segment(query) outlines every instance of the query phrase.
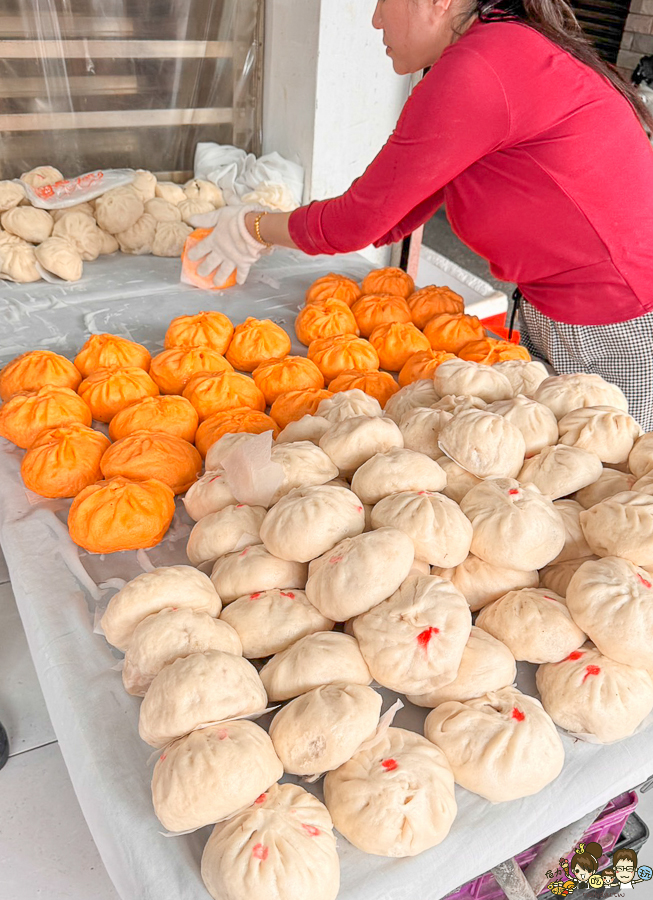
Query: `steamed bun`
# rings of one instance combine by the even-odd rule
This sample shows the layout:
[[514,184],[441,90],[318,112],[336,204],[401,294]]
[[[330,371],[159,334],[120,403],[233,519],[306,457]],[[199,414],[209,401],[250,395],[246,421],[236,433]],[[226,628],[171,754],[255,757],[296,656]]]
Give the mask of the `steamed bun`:
[[30,206],[19,206],[2,213],[0,220],[3,228],[8,232],[30,243],[38,244],[44,242],[52,233],[54,224],[51,214],[45,210],[34,208]]
[[560,774],[564,761],[564,747],[553,722],[539,701],[511,687],[506,687],[463,703],[452,701],[441,704],[428,715],[425,724],[425,736],[443,751],[453,770],[456,783],[492,802],[503,802],[536,794]]
[[423,694],[409,694],[407,699],[415,705],[434,708],[442,703],[453,700],[463,702],[503,688],[512,684],[516,676],[516,661],[507,646],[482,629],[472,625],[471,632],[464,649],[458,673],[452,682]]
[[523,660],[534,663],[559,662],[585,642],[586,636],[572,619],[563,598],[545,590],[532,588],[512,591],[482,609],[477,618],[476,624],[506,645],[517,660]]
[[525,456],[530,457],[546,447],[558,442],[558,424],[555,416],[549,408],[523,395],[519,395],[509,400],[496,401],[487,407],[487,412],[495,413],[502,416],[521,431],[525,441]]
[[189,488],[183,499],[187,514],[196,522],[209,515],[217,512],[229,506],[236,505],[237,501],[232,492],[224,471],[213,470],[207,466],[205,473]]
[[602,473],[596,481],[575,493],[574,498],[583,508],[588,509],[603,500],[625,491],[632,491],[637,479],[635,475],[622,472],[612,468],[604,467]]
[[372,528],[387,526],[404,531],[413,541],[416,558],[427,561],[432,565],[451,567],[456,566],[466,558],[470,549],[473,531],[471,524],[455,502],[441,494],[422,490],[390,494],[374,506],[371,517]]
[[589,509],[580,513],[580,523],[587,543],[594,554],[601,557],[621,557],[639,566],[653,565],[653,498],[650,494],[633,491],[626,491],[612,496],[596,504]]
[[325,616],[334,621],[343,621],[367,611],[394,593],[409,574],[413,563],[414,551],[412,540],[408,535],[394,528],[379,528],[373,531],[344,539],[325,554],[312,562],[309,568],[309,576],[306,586],[306,594],[311,603]]
[[600,457],[592,451],[560,444],[545,448],[536,455],[526,460],[517,477],[522,484],[534,485],[545,495],[553,500],[566,496],[595,482],[603,472]]
[[211,579],[222,600],[225,604],[245,595],[277,588],[305,588],[307,576],[307,567],[304,562],[290,561],[274,556],[261,544],[246,546],[243,550],[226,554],[217,560],[212,569]]
[[231,625],[241,640],[245,659],[261,659],[279,653],[306,635],[332,630],[334,622],[321,614],[307,598],[304,590],[276,589],[257,591],[236,599],[223,610],[221,620]]
[[600,743],[610,743],[630,736],[653,709],[653,680],[648,672],[605,656],[589,643],[574,651],[561,663],[541,665],[536,672],[536,683],[544,708],[558,726],[574,734],[589,736]]
[[383,453],[377,453],[356,470],[352,480],[352,490],[365,504],[374,504],[391,494],[408,491],[415,492],[422,490],[433,492],[442,490],[446,483],[446,475],[438,463],[424,454],[408,449],[396,448]]
[[653,628],[653,576],[647,571],[627,560],[614,557],[607,557],[602,559],[585,561],[576,571],[568,584],[566,600],[570,613],[579,626],[583,628],[601,653],[621,663],[647,669],[653,674],[653,647],[651,643],[651,635]]
[[309,634],[292,644],[285,650],[272,657],[261,670],[260,676],[271,701],[283,701],[296,697],[322,685],[343,683],[369,685],[372,677],[355,638],[349,635],[330,631]]
[[25,190],[22,184],[19,182],[8,180],[4,180],[0,182],[0,212],[4,212],[18,206],[26,196]]
[[565,544],[565,528],[562,517],[551,501],[540,493],[539,489],[533,485],[520,486],[514,479],[493,479],[481,483],[472,488],[461,501],[461,508],[472,524],[473,528],[471,552],[492,565],[528,571],[542,568],[558,556]]
[[332,424],[326,419],[318,415],[312,415],[308,414],[297,420],[292,421],[283,428],[276,440],[276,445],[284,443],[310,441],[318,446],[321,437]]
[[506,376],[501,374],[495,367],[457,358],[444,361],[436,370],[434,378],[434,389],[442,398],[446,395],[469,395],[480,398],[487,402],[512,398],[513,394],[513,389]]
[[283,481],[273,496],[271,502],[275,503],[295,488],[307,487],[325,484],[338,475],[338,469],[323,450],[309,441],[296,441],[292,443],[275,444],[271,451],[271,461],[280,465],[283,470]]
[[515,396],[522,395],[531,398],[543,380],[547,378],[549,374],[544,364],[535,360],[528,361],[520,360],[507,360],[495,364],[494,368],[507,378],[511,384]]
[[370,687],[358,684],[329,684],[317,687],[292,700],[276,714],[271,724],[269,732],[276,751],[282,761],[285,771],[290,774],[311,776],[335,769],[349,760],[364,741],[373,735],[378,724],[382,703],[382,696]]
[[281,558],[305,563],[328,551],[341,540],[361,533],[365,525],[364,508],[356,495],[344,488],[328,485],[320,485],[304,488],[295,488],[270,509],[261,527],[261,538],[267,550]]
[[629,456],[628,461],[628,468],[638,479],[650,473],[653,469],[653,432],[649,432],[644,434],[637,439]]
[[351,417],[331,426],[320,439],[319,445],[327,454],[345,477],[350,476],[364,463],[378,452],[384,452],[397,447],[403,447],[403,437],[398,427],[391,419],[383,417],[371,417],[364,415]]
[[182,565],[156,568],[151,572],[141,574],[130,581],[112,597],[102,617],[100,625],[109,643],[121,650],[125,650],[129,647],[134,631],[138,624],[148,617],[166,608],[187,608],[206,612],[215,618],[220,614],[221,601],[208,576],[191,567]]
[[191,234],[192,228],[182,222],[172,221],[158,221],[155,229],[154,236],[151,243],[151,249],[152,255],[159,257],[180,257],[182,253],[187,237]]
[[445,425],[440,434],[438,443],[440,448],[459,465],[478,477],[484,478],[489,476],[516,477],[523,465],[526,447],[522,432],[505,417],[482,410],[467,410],[458,414]]
[[433,567],[432,573],[448,580],[464,595],[473,613],[511,591],[538,586],[538,573],[536,569],[525,571],[492,564],[470,553],[458,566],[451,568]]
[[84,261],[91,261],[96,259],[100,254],[102,246],[102,234],[93,217],[82,211],[71,210],[62,215],[54,225],[52,232],[54,236],[66,239],[74,248]]
[[128,228],[120,231],[115,234],[122,252],[134,255],[147,255],[152,253],[154,241],[158,223],[154,216],[148,213],[144,213],[135,223]]
[[83,268],[82,258],[73,245],[65,238],[54,236],[48,238],[36,248],[34,252],[37,262],[46,270],[64,280],[72,282],[81,279]]
[[392,596],[354,620],[353,630],[373,677],[383,686],[402,693],[421,694],[450,683],[456,676],[471,629],[471,612],[465,599],[451,583],[436,576],[409,576]]
[[231,626],[202,610],[176,607],[164,609],[144,619],[136,626],[125,655],[122,677],[124,687],[128,693],[137,696],[144,696],[154,678],[164,667],[179,658],[184,658],[194,653],[210,650],[219,650],[236,655],[242,655],[242,646],[237,633]]
[[260,542],[260,526],[267,511],[264,507],[237,504],[227,506],[222,509],[201,518],[192,529],[187,546],[187,555],[191,563],[196,566],[209,562],[213,562],[223,555]]
[[583,373],[553,375],[542,381],[533,396],[535,400],[549,407],[560,421],[565,414],[582,407],[608,406],[628,412],[628,403],[623,393],[617,386],[606,381],[599,374]]
[[429,407],[440,399],[435,390],[432,379],[420,379],[402,388],[387,401],[384,411],[385,415],[399,424],[406,413],[417,407]]
[[423,408],[417,407],[406,413],[400,421],[400,429],[403,436],[405,448],[422,453],[435,460],[445,455],[439,446],[440,433],[453,417],[451,413],[439,409]]
[[152,795],[154,810],[161,824],[171,832],[181,832],[201,827],[229,817],[250,804],[282,776],[284,767],[275,752],[268,734],[254,722],[243,720],[217,724],[188,734],[166,749],[155,765],[152,780]]
[[160,748],[205,724],[260,712],[265,709],[267,700],[264,687],[254,666],[240,656],[218,650],[209,650],[178,659],[163,668],[152,681],[140,708],[139,733],[144,741],[154,747]]
[[391,726],[381,739],[368,748],[358,751],[348,762],[326,775],[324,786],[325,801],[337,829],[354,846],[366,853],[395,858],[414,856],[442,842],[448,834],[457,812],[452,771],[444,754],[417,733]]
[[378,400],[357,389],[337,392],[330,397],[322,400],[317,408],[316,415],[324,418],[332,424],[336,424],[352,417],[361,416],[377,417],[384,415]]
[[98,225],[105,231],[112,234],[125,231],[133,226],[144,215],[144,204],[139,194],[132,185],[128,185],[110,190],[96,199],[95,214]]
[[559,420],[560,443],[594,452],[605,463],[626,463],[634,443],[641,433],[641,428],[637,422],[623,410],[607,406],[593,406],[580,408],[567,413]]
[[332,822],[326,807],[311,794],[299,786],[290,783],[272,786],[257,798],[252,806],[215,826],[203,852],[201,872],[206,889],[214,900],[250,900],[254,897],[264,900],[283,900],[287,898],[310,898],[314,900],[335,900],[338,893],[340,880],[339,862]]

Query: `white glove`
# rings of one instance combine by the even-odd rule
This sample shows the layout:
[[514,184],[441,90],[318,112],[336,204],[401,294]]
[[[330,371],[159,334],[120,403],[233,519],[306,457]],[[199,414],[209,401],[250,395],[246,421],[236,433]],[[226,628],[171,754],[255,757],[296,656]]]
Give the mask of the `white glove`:
[[215,270],[213,281],[215,285],[223,285],[235,269],[237,284],[244,284],[251,267],[262,256],[272,251],[250,235],[245,225],[246,213],[262,211],[255,206],[248,205],[240,206],[227,206],[209,213],[191,216],[189,222],[193,227],[212,228],[211,233],[188,252],[189,259],[196,261],[202,259],[196,270],[200,276],[206,276]]

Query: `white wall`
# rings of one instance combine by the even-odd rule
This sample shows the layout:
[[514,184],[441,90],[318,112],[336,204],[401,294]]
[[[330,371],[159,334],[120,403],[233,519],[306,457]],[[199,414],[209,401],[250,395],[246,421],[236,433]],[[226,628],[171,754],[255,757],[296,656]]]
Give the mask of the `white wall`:
[[[263,131],[263,152],[275,150],[303,165],[306,171],[304,202],[341,194],[358,177],[380,149],[393,129],[409,91],[409,78],[395,75],[383,46],[381,33],[373,29],[371,22],[376,0],[266,0]],[[386,264],[389,251],[371,249],[367,255],[376,264]]]

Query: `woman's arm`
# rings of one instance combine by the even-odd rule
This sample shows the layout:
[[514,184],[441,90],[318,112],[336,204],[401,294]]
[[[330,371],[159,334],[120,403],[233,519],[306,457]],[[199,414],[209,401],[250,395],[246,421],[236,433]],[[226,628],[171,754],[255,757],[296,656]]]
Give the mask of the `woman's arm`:
[[289,214],[284,224],[289,242],[283,246],[295,246],[309,254],[331,254],[355,251],[374,243],[385,243],[396,239],[426,221],[429,209],[436,209],[442,189],[467,168],[487,154],[502,147],[510,134],[510,114],[502,84],[492,66],[475,50],[465,49],[463,38],[449,49],[414,90],[407,102],[394,132],[372,163],[343,195],[326,201],[316,201]]
[[[264,241],[274,245],[294,249],[298,249],[297,245],[290,236],[288,228],[288,223],[291,213],[280,213],[267,213],[260,218],[259,225],[260,234]],[[254,212],[250,212],[245,217],[245,225],[250,235],[256,239],[255,223],[258,213]]]

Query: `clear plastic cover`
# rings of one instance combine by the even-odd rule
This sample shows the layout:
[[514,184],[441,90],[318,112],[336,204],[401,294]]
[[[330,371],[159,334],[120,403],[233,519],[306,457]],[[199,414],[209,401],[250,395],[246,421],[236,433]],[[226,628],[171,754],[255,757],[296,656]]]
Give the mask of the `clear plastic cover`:
[[14,178],[37,165],[54,165],[68,177],[99,168],[144,168],[161,173],[173,173],[174,180],[192,177],[194,149],[199,140],[233,145],[260,153],[260,124],[263,0],[78,0],[73,4],[56,0],[5,0],[0,11],[0,179]]

